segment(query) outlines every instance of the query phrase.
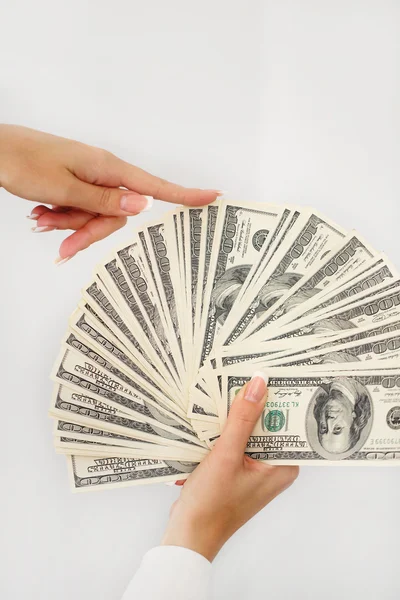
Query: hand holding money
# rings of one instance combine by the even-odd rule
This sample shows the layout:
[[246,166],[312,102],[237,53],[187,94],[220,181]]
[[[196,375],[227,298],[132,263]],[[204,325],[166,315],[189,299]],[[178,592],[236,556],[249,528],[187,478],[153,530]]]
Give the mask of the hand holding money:
[[298,467],[278,467],[260,463],[244,455],[248,439],[263,410],[268,397],[266,384],[262,373],[256,373],[251,380],[236,396],[224,430],[213,450],[198,467],[183,487],[180,498],[173,506],[166,532],[162,541],[163,545],[181,546],[197,552],[212,561],[226,541],[243,525],[275,497],[291,485],[298,475]]
[[32,201],[53,205],[52,209],[42,205],[36,206],[29,217],[37,222],[34,232],[48,232],[54,230],[73,230],[77,232],[65,239],[60,248],[60,261],[65,261],[93,243],[106,237],[124,225],[128,217],[139,213],[150,208],[154,197],[169,202],[192,206],[203,205],[213,201],[221,193],[217,191],[184,188],[152,175],[122,160],[104,150],[23,127],[0,124],[0,185],[13,194]]

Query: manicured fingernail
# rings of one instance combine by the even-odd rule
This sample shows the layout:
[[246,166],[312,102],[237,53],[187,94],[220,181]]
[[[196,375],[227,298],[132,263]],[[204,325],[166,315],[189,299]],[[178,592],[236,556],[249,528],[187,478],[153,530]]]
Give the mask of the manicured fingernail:
[[214,190],[214,191],[217,195],[218,196],[222,196],[227,194],[228,192],[225,190]]
[[256,371],[253,375],[246,389],[245,396],[244,395],[245,400],[256,403],[262,401],[266,393],[268,381],[268,377],[266,377],[262,371]]
[[26,218],[32,220],[37,220],[40,216],[40,214],[36,213],[32,213],[31,215],[27,215]]
[[30,230],[34,233],[46,232],[53,231],[57,229],[56,227],[44,226],[40,226],[42,227],[35,227]]
[[130,213],[136,214],[142,212],[149,211],[152,207],[155,199],[151,196],[147,196],[136,194],[126,194],[121,198],[120,203],[120,208],[124,211]]
[[60,256],[57,257],[55,261],[54,261],[57,266],[61,266],[61,265],[66,263],[67,262],[72,258],[73,258],[73,255],[65,258],[61,258]]

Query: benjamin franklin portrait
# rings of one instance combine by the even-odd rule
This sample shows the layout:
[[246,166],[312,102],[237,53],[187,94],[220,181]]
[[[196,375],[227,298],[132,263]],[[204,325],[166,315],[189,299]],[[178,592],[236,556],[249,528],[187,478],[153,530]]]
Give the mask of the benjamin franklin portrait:
[[361,448],[372,426],[372,404],[367,388],[352,377],[339,377],[328,383],[324,383],[320,385],[311,401],[307,416],[307,427],[310,446],[325,458],[332,460],[345,458]]
[[[222,326],[235,302],[251,268],[250,264],[229,268],[220,278],[217,282],[211,294],[211,302],[218,322]],[[285,273],[266,282],[261,288],[257,296],[258,304],[255,317],[257,319],[262,318],[264,313],[282,296],[292,288],[299,280],[303,276],[293,273]],[[320,290],[316,289],[302,293],[296,296],[292,303],[288,303],[286,308],[291,309],[313,296]]]

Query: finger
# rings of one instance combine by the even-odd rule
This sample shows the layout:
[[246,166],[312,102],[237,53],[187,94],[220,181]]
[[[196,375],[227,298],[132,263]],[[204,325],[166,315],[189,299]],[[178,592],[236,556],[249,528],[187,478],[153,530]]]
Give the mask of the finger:
[[31,211],[30,215],[27,215],[27,218],[31,220],[36,220],[41,216],[46,213],[51,211],[48,207],[41,205],[40,205],[36,207]]
[[187,188],[170,182],[164,179],[154,176],[147,172],[124,161],[117,159],[119,167],[121,170],[121,185],[129,189],[144,195],[149,195],[157,199],[173,203],[191,206],[199,206],[208,204],[216,200],[216,198],[224,194],[222,190],[207,190],[192,188]]
[[[208,204],[226,192],[219,190],[207,190],[183,187],[169,182],[164,179],[154,176],[147,172],[120,159],[114,155],[98,148],[80,146],[75,149],[71,166],[71,171],[81,180],[89,183],[116,189],[122,187],[143,196],[147,196],[174,203],[195,206]],[[111,214],[103,211],[98,211],[104,214]]]
[[69,208],[71,207],[64,207],[56,205],[51,205],[51,208],[53,212],[65,212],[71,209]]
[[106,217],[100,216],[91,219],[80,229],[64,240],[60,247],[60,254],[56,262],[64,261],[73,257],[78,252],[87,248],[92,244],[104,238],[124,226],[126,222],[126,218],[122,217]]
[[184,485],[186,482],[186,480],[177,480],[175,483],[176,486],[184,486]]
[[68,230],[66,229],[76,230],[80,229],[95,217],[92,214],[88,212],[72,209],[67,212],[60,212],[48,211],[37,219],[37,228],[46,227],[62,230]]
[[150,209],[153,203],[153,198],[149,196],[144,196],[138,193],[118,188],[110,188],[98,185],[87,183],[70,174],[64,184],[59,190],[59,197],[56,199],[59,205],[72,207],[89,212],[106,216],[114,216],[125,217],[139,214],[139,213]]
[[[71,210],[71,207],[66,206],[62,206],[52,205],[52,211],[57,213],[60,212],[67,212]],[[99,214],[96,212],[85,211],[87,212],[93,216],[97,216]]]
[[249,438],[264,408],[267,395],[267,377],[261,372],[256,372],[249,383],[241,389],[235,398],[235,400],[231,407],[227,421],[220,437],[215,446],[215,450],[224,454],[227,453],[242,460]]

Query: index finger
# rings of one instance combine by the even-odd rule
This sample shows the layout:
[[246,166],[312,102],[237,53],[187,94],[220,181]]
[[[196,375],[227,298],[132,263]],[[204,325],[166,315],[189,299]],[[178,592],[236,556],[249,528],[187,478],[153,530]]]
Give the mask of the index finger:
[[124,161],[121,161],[121,185],[131,190],[143,195],[148,195],[163,201],[190,206],[199,206],[209,204],[225,193],[223,190],[205,190],[194,188],[188,188],[170,182],[145,171]]

